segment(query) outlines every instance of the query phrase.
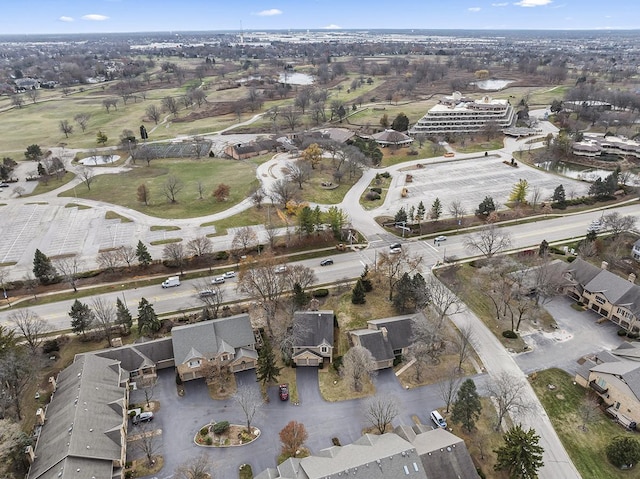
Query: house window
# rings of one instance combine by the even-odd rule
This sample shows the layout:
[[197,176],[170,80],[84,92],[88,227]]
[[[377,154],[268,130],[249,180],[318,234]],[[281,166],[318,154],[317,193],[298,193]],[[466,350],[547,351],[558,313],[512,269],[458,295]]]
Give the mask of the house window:
[[597,383],[602,389],[606,389],[606,381],[604,379],[600,378],[598,378]]
[[596,302],[602,305],[606,303],[606,300],[600,296],[597,295],[595,298]]
[[199,367],[201,363],[200,360],[192,360],[194,361],[189,361],[188,365],[190,369],[191,368],[195,368]]
[[324,346],[321,347],[321,352],[323,353],[327,353],[328,351],[328,347]]
[[223,355],[222,356],[222,361],[226,361],[228,360],[228,356],[229,355],[225,354]]

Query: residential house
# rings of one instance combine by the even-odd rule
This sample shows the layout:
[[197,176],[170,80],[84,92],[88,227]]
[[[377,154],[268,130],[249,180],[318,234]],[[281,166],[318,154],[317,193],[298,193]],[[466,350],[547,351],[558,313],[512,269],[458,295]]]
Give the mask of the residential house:
[[631,253],[634,260],[639,261],[640,263],[640,239],[633,244]]
[[292,359],[297,366],[321,366],[332,363],[334,336],[334,312],[329,310],[322,311],[313,311],[295,312],[293,320],[294,342],[292,354]]
[[578,371],[575,377],[576,382],[584,387],[588,387],[594,390],[603,400],[608,407],[607,411],[626,427],[633,422],[640,424],[640,343],[625,343],[611,351],[603,351],[587,358]]
[[138,380],[148,378],[156,378],[158,370],[175,366],[174,365],[173,343],[171,338],[162,338],[160,339],[127,345],[83,354],[93,354],[102,357],[119,361],[122,368],[129,372],[130,382],[134,383]]
[[213,362],[229,368],[231,372],[238,372],[255,368],[258,356],[255,348],[256,342],[248,314],[226,317],[182,326],[174,327],[171,332],[175,363],[178,374],[183,381],[191,380],[202,377],[202,368],[208,363]]
[[411,344],[413,319],[417,315],[407,315],[388,318],[372,320],[366,321],[369,329],[381,331],[386,330],[387,335],[395,356],[406,355]]
[[581,301],[585,306],[615,323],[625,330],[636,332],[640,332],[640,324],[637,320],[640,316],[640,287],[634,284],[635,275],[630,274],[627,280],[623,279],[607,270],[607,262],[601,262],[603,267],[599,268],[577,257],[567,268],[566,277],[572,283],[567,288],[567,294],[577,301]]
[[275,468],[268,469],[257,475],[255,479],[317,479],[347,477],[366,479],[448,479],[452,478],[465,479],[477,479],[477,473],[463,441],[452,434],[440,428],[434,430],[414,429],[400,425],[394,432],[381,435],[366,434],[351,444],[344,446],[335,446],[321,450],[317,454],[300,459],[291,457]]
[[370,351],[375,361],[375,370],[392,368],[395,357],[391,343],[388,337],[388,332],[385,327],[380,330],[365,329],[350,331],[349,334],[354,346],[360,346]]
[[496,124],[500,129],[509,128],[514,124],[516,115],[514,110],[507,100],[501,100],[493,99],[486,95],[478,100],[463,97],[460,92],[455,92],[450,96],[442,98],[439,103],[432,108],[408,131],[411,136],[421,133],[429,135],[453,133],[468,133],[481,131],[490,123]]
[[124,477],[124,466],[126,458],[127,407],[128,403],[128,372],[122,369],[118,361],[89,354],[77,356],[73,364],[59,373],[51,400],[45,410],[38,410],[37,415],[41,428],[34,451],[28,448],[29,457],[32,462],[27,479],[120,479]]

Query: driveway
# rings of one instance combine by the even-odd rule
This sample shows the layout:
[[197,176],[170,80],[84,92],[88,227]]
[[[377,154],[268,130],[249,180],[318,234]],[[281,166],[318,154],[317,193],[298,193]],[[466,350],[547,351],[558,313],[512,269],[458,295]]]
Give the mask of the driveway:
[[551,333],[535,331],[529,334],[523,334],[523,338],[532,351],[521,353],[514,359],[525,374],[554,367],[561,368],[574,376],[578,366],[577,360],[585,355],[606,349],[614,349],[623,342],[617,334],[619,327],[610,321],[596,322],[603,318],[591,310],[583,311],[577,311],[570,306],[575,302],[563,296],[555,298],[544,306],[559,326],[558,330]]

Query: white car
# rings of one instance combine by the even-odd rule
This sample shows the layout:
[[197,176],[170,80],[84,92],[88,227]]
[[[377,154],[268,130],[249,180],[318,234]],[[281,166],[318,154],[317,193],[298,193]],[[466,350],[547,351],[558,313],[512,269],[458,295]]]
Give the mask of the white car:
[[595,220],[588,226],[587,231],[590,232],[598,232],[602,230],[604,226],[603,225],[600,221],[596,220]]
[[227,279],[236,277],[236,272],[234,271],[228,271],[223,274],[223,277]]
[[280,274],[285,272],[287,271],[287,267],[286,265],[282,265],[277,267],[276,267],[274,271],[276,274]]
[[437,242],[440,242],[448,240],[446,239],[448,238],[444,235],[441,235],[436,237],[433,239]]
[[217,276],[211,280],[211,284],[220,284],[225,283],[225,277],[223,276]]
[[213,290],[209,289],[205,289],[198,292],[199,297],[209,297],[217,295],[215,294],[217,293]]
[[132,421],[134,425],[136,425],[143,422],[148,422],[153,420],[154,416],[153,412],[142,412],[142,413],[138,415],[133,417]]

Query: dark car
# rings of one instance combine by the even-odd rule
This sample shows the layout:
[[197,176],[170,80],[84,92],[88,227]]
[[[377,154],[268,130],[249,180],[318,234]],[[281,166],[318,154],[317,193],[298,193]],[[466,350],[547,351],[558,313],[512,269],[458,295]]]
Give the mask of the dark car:
[[322,266],[325,266],[334,264],[334,261],[331,259],[325,259],[320,262],[321,267]]
[[279,387],[279,397],[281,401],[287,401],[289,397],[288,385],[286,384],[280,384]]

